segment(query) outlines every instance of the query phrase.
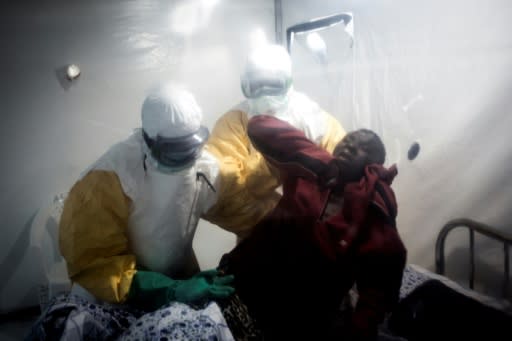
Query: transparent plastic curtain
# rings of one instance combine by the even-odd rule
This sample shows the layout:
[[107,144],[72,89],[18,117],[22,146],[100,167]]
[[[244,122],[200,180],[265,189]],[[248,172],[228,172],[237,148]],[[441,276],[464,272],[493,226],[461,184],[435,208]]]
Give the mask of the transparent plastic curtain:
[[294,88],[305,93],[320,104],[324,109],[338,118],[346,129],[354,129],[357,125],[358,118],[352,114],[354,103],[355,85],[353,35],[353,23],[346,24],[342,21],[333,26],[294,34],[290,48],[293,65]]
[[[512,232],[512,147],[509,142],[512,125],[512,34],[512,1],[492,0],[487,2],[454,0],[448,1],[428,1],[352,1],[336,6],[339,12],[351,13],[353,28],[342,24],[295,36],[291,47],[295,88],[308,94],[339,119],[346,130],[363,127],[373,129],[383,138],[388,152],[387,164],[397,163],[399,171],[394,187],[399,201],[399,229],[409,249],[409,261],[433,269],[435,240],[442,226],[451,219],[465,217],[489,224],[501,230]],[[476,237],[477,260],[476,271],[477,281],[486,282],[499,296],[503,263],[503,247],[487,239]],[[468,239],[466,230],[453,233],[447,242],[447,273],[467,283],[467,257]],[[421,148],[415,161],[408,160],[408,151],[415,141]]]
[[[380,60],[378,65],[374,63],[383,52],[377,44],[366,44],[377,37],[369,36],[357,42],[354,29],[358,24],[352,13],[342,13],[351,19],[331,26],[299,33],[293,36],[290,52],[293,62],[294,85],[297,90],[303,91],[315,100],[328,112],[337,117],[347,131],[363,127],[372,129],[379,133],[386,142],[388,150],[388,161],[392,163],[400,161],[403,154],[403,148],[408,147],[415,142],[415,135],[413,126],[407,113],[423,100],[420,86],[424,70],[419,69],[417,75],[405,74],[405,80],[400,76],[392,75],[386,61]],[[396,91],[403,91],[408,87],[404,82],[410,83],[418,93],[408,94],[409,98],[405,103]],[[402,146],[397,136],[410,142],[407,146]],[[393,81],[401,79],[397,89]],[[399,109],[399,114],[392,114]]]

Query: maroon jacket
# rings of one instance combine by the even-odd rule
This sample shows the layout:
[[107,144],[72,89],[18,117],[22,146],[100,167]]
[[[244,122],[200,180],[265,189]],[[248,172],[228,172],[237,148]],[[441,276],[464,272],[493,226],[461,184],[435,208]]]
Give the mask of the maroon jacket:
[[[227,272],[235,275],[235,286],[241,298],[266,330],[270,330],[276,339],[284,337],[321,339],[320,331],[327,331],[335,319],[336,313],[345,294],[356,282],[359,297],[351,322],[353,332],[360,337],[372,339],[376,334],[377,326],[397,302],[406,255],[406,251],[395,226],[396,210],[396,200],[390,185],[397,172],[395,166],[388,169],[378,165],[367,166],[365,176],[357,183],[345,185],[343,209],[326,220],[321,219],[326,206],[330,191],[320,189],[318,182],[325,182],[334,157],[306,138],[303,133],[290,125],[271,116],[256,116],[249,121],[248,133],[254,146],[263,154],[268,161],[280,170],[283,182],[283,196],[276,209],[258,224],[251,235],[222,258],[221,265]],[[299,325],[299,335],[290,335],[290,330],[297,330]]]

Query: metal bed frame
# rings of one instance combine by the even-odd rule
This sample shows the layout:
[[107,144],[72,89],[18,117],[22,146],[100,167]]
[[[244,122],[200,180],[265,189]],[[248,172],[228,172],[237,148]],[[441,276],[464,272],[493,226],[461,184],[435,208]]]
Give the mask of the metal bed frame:
[[451,220],[445,224],[439,233],[436,242],[435,249],[436,271],[439,275],[444,275],[445,269],[445,262],[444,251],[446,238],[450,231],[451,231],[458,227],[466,227],[469,231],[470,265],[469,282],[469,288],[474,289],[475,260],[474,257],[474,238],[475,232],[479,233],[499,242],[503,243],[504,257],[504,276],[502,292],[503,298],[506,298],[509,284],[509,250],[512,243],[512,234],[510,234],[487,225],[470,219],[462,218]]

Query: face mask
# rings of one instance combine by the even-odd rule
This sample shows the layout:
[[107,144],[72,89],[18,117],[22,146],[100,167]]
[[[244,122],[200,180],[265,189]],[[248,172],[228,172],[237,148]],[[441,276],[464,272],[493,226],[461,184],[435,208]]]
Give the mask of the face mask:
[[161,174],[173,174],[189,168],[194,165],[195,159],[194,159],[189,162],[174,166],[167,166],[160,163],[156,160],[148,153],[147,153],[144,161],[147,167],[147,170],[157,172]]
[[143,130],[143,135],[145,143],[147,159],[153,168],[163,173],[173,173],[191,167],[200,155],[201,150],[209,135],[207,127],[201,127],[196,133],[181,137],[171,138],[167,138],[159,136],[155,138],[150,138]]
[[263,114],[274,115],[281,112],[286,111],[288,103],[288,98],[287,94],[282,96],[263,96],[259,98],[251,99],[248,100],[249,110],[249,115],[259,115]]
[[281,75],[267,75],[263,76],[259,74],[255,75],[246,72],[241,78],[241,86],[244,96],[249,99],[256,99],[265,96],[282,96],[286,94],[291,86],[291,78]]

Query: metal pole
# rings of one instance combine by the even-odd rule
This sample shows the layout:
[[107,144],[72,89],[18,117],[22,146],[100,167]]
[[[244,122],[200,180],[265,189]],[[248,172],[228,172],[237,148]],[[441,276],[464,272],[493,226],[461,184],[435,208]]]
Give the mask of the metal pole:
[[470,272],[469,287],[474,290],[474,278],[475,268],[474,249],[474,230],[470,229],[469,231],[470,235]]
[[509,279],[509,244],[505,242],[504,243],[504,258],[505,256],[504,263],[504,268],[505,266],[504,273],[503,293],[503,298],[507,298],[508,287]]
[[280,0],[274,0],[275,21],[275,39],[276,43],[282,45],[282,39],[283,41],[282,32],[283,23],[282,16],[282,1]]

